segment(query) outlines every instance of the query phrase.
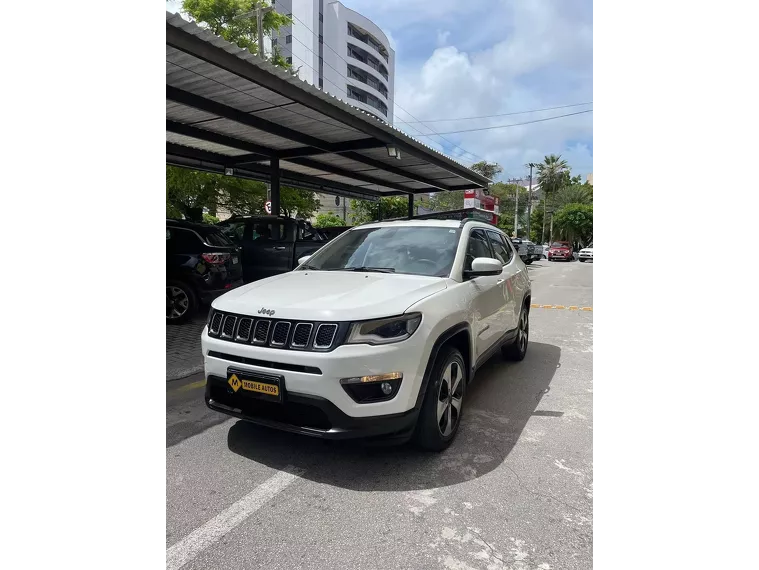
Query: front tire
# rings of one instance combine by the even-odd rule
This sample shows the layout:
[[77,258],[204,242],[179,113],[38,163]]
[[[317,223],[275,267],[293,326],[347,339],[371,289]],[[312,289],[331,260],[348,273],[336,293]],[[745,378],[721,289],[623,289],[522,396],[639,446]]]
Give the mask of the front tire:
[[450,445],[458,432],[466,389],[467,373],[464,359],[460,352],[452,346],[444,346],[440,351],[435,361],[413,438],[414,443],[421,448],[432,451],[442,451]]
[[512,361],[523,361],[526,355],[529,338],[529,307],[523,306],[520,316],[517,331],[517,335],[512,343],[501,348],[503,357]]
[[587,260],[583,258],[579,258],[580,263],[581,262],[585,262]]

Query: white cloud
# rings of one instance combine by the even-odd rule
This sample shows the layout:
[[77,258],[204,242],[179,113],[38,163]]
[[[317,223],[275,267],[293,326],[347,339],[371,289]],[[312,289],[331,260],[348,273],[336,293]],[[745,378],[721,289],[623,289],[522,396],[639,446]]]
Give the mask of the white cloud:
[[[351,7],[363,12],[368,18],[385,18],[390,10],[397,11],[394,23],[378,22],[408,44],[403,32],[411,23],[424,21],[431,34],[429,52],[422,58],[401,54],[396,60],[395,116],[396,126],[413,135],[430,132],[430,127],[439,132],[522,122],[591,108],[589,106],[532,114],[463,121],[438,122],[425,125],[400,123],[411,118],[406,110],[418,119],[430,119],[488,115],[592,101],[592,21],[591,4],[584,0],[545,0],[460,3],[443,0],[434,3],[420,0],[391,0],[375,5],[353,0]],[[480,132],[444,135],[446,139],[483,158],[503,164],[505,177],[523,175],[525,163],[539,161],[548,153],[560,154],[569,161],[576,173],[586,174],[592,167],[592,113],[540,123]],[[417,137],[427,143],[444,144],[449,155],[468,163],[478,160],[437,137]],[[478,17],[462,22],[463,30],[445,26],[450,19],[465,17],[464,5]],[[476,44],[482,35],[492,40],[467,51],[463,46]]]

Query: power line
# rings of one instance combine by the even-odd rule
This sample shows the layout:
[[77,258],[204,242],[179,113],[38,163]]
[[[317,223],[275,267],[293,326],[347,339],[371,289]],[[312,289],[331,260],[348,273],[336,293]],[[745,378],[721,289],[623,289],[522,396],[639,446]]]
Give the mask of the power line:
[[[592,101],[590,102],[558,106],[552,107],[523,111],[505,113],[490,115],[470,117],[466,117],[445,119],[437,119],[425,120],[426,123],[433,122],[448,122],[464,120],[468,120],[499,117],[533,113],[574,107],[592,104]],[[397,121],[406,124],[419,122],[423,121]]]
[[[481,160],[485,160],[484,158],[461,147],[449,140],[443,137],[433,129],[417,119],[416,117],[402,107],[392,98],[387,98],[394,103],[394,105],[404,112],[417,122],[425,126],[435,134],[447,142],[455,148],[462,150],[463,152]],[[327,46],[334,54],[348,65],[350,63],[345,59],[327,43],[322,40],[323,45]],[[311,32],[314,37],[318,39],[317,34],[312,30],[301,20],[292,13],[292,17],[302,24],[307,30]],[[340,75],[340,76],[346,78],[341,73],[325,61],[326,64]],[[419,136],[433,136],[433,134],[423,134],[417,130],[419,132]],[[310,50],[312,54],[317,55],[311,50]]]
[[[505,125],[499,125],[484,127],[452,131],[448,131],[443,133],[436,133],[439,134],[452,134],[487,130],[512,127],[548,121],[561,118],[593,112],[593,109],[583,111],[539,119],[524,122]],[[433,136],[431,135],[419,135],[422,136]]]

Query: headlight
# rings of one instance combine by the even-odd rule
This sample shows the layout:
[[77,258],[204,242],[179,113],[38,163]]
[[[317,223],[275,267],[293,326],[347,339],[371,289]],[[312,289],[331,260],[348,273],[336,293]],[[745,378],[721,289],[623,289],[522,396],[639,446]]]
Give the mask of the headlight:
[[347,339],[345,344],[385,344],[403,341],[410,337],[420,325],[422,317],[421,313],[412,313],[406,315],[368,321],[352,323]]

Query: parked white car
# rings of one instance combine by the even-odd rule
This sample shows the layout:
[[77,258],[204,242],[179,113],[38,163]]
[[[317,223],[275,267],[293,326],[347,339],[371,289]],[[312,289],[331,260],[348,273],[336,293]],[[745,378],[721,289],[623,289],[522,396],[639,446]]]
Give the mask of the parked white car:
[[591,243],[588,247],[581,249],[578,256],[579,262],[583,262],[587,260],[593,260],[593,244]]
[[471,220],[407,220],[369,224],[350,229],[310,257],[304,257],[296,270],[245,285],[215,300],[201,339],[207,381],[205,399],[210,408],[229,415],[284,430],[326,438],[370,437],[381,436],[398,441],[411,439],[424,448],[440,451],[449,445],[458,431],[468,386],[478,368],[499,351],[508,359],[523,360],[528,345],[531,287],[526,267],[503,232],[491,225]]

